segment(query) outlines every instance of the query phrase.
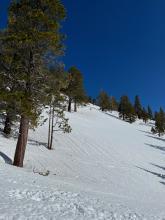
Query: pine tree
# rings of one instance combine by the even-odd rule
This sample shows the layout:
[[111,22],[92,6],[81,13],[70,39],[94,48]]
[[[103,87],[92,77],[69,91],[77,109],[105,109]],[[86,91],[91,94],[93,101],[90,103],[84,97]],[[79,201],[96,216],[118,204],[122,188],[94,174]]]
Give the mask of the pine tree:
[[149,118],[149,115],[145,108],[143,107],[141,115],[141,117],[146,124]]
[[110,99],[110,110],[113,111],[117,111],[118,109],[118,103],[115,98],[116,97],[111,96]]
[[148,104],[147,112],[148,110],[148,115],[150,120],[153,120],[153,113],[151,108]]
[[134,108],[131,103],[128,97],[129,96],[122,96],[120,100],[118,111],[119,111],[119,117],[126,121],[130,122],[131,123],[135,121],[135,112]]
[[[165,131],[165,114],[162,108],[160,108],[160,111],[155,114],[155,126],[154,130],[156,134],[157,132],[160,137]],[[153,132],[153,129],[152,130]]]
[[76,113],[77,109],[77,104],[82,104],[85,100],[86,102],[86,97],[83,82],[83,78],[82,74],[78,68],[74,66],[68,70],[68,79],[69,83],[67,88],[64,91],[65,93],[68,97],[68,112],[71,112],[71,105],[73,101],[74,103],[74,110]]
[[118,109],[120,118],[123,118],[124,121],[126,118],[126,116],[128,112],[130,102],[128,96],[122,96],[120,99],[119,108]]
[[142,117],[142,106],[141,105],[139,96],[135,96],[135,101],[134,106],[135,112],[138,118],[141,119]]
[[11,79],[12,79],[13,75],[13,65],[15,62],[15,58],[16,58],[13,54],[13,48],[9,48],[9,46],[8,45],[3,43],[3,39],[5,38],[7,34],[6,31],[1,31],[0,34],[0,81],[0,99],[1,117],[3,118],[4,122],[4,127],[3,131],[7,136],[10,135],[11,131],[12,122],[16,119],[17,112],[16,111],[16,106],[15,101],[11,95],[13,93],[14,85],[15,85]]
[[110,110],[110,99],[107,93],[103,91],[101,91],[98,97],[98,105],[99,105],[101,110],[103,111]]
[[[60,26],[59,23],[65,18],[65,10],[60,0],[54,1],[49,0],[47,1],[42,0],[38,1],[30,0],[21,0],[19,1],[12,1],[9,10],[9,20],[6,34],[3,38],[3,45],[7,45],[9,49],[13,48],[12,52],[12,56],[13,63],[12,72],[8,71],[8,75],[3,75],[8,79],[9,77],[14,89],[8,94],[7,101],[11,97],[16,101],[19,115],[20,117],[20,122],[19,135],[14,158],[14,165],[17,166],[22,167],[24,158],[28,135],[29,126],[37,126],[37,121],[42,110],[42,104],[45,103],[44,98],[46,97],[47,79],[46,72],[44,71],[44,67],[46,59],[46,55],[51,53],[56,57],[60,55],[62,51],[62,36],[59,31]],[[8,69],[7,65],[4,65],[6,69]]]
[[126,120],[130,123],[131,123],[135,122],[136,118],[136,116],[134,108],[132,104],[130,103],[129,103],[128,108],[127,112],[128,111],[126,115]]

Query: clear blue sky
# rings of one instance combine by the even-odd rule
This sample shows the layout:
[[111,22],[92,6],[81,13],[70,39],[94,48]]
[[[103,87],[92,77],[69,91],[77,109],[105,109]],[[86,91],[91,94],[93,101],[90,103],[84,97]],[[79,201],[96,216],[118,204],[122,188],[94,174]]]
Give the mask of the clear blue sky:
[[[64,60],[67,68],[75,64],[81,70],[84,75],[85,81],[85,85],[89,95],[97,96],[101,88],[118,98],[123,94],[127,94],[132,100],[137,93],[140,97],[144,105],[150,104],[155,110],[160,106],[165,107],[165,0],[75,0],[63,0],[68,12],[68,16],[64,24],[63,32],[67,34],[66,44],[67,48]],[[0,15],[0,27],[5,26],[6,18],[6,10],[9,0],[1,0]]]

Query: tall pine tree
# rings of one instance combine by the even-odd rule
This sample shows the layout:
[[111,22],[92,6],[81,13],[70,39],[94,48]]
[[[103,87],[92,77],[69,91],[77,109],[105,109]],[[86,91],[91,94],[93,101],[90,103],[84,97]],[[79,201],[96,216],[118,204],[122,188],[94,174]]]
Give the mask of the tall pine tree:
[[82,74],[78,68],[74,66],[68,70],[68,86],[64,91],[65,93],[68,97],[68,111],[71,112],[71,106],[73,101],[74,105],[74,110],[76,113],[77,109],[77,104],[80,104],[86,101],[85,88],[84,90],[83,78]]
[[131,123],[135,121],[135,112],[134,108],[129,99],[128,96],[122,96],[120,100],[119,107],[118,109],[120,118],[122,118],[122,119]]
[[115,98],[116,97],[111,96],[110,99],[110,110],[113,111],[117,111],[118,109],[118,103]]
[[152,128],[153,133],[158,133],[159,136],[165,132],[165,114],[162,108],[160,108],[159,112],[156,112],[155,117],[155,128]]
[[146,124],[149,118],[149,115],[146,109],[143,107],[141,115],[141,117]]
[[99,105],[101,110],[103,111],[110,110],[110,98],[106,92],[102,91],[101,91],[98,97],[98,105]]
[[[45,59],[47,54],[52,53],[56,57],[62,53],[62,41],[63,37],[60,33],[60,23],[65,17],[65,10],[60,0],[51,1],[53,0],[16,0],[11,3],[9,10],[9,20],[6,34],[3,38],[3,45],[7,45],[9,49],[13,48],[12,52],[12,56],[14,60],[12,72],[8,71],[8,74],[3,76],[10,79],[14,87],[12,91],[6,99],[7,101],[11,97],[16,100],[19,116],[20,114],[20,122],[19,135],[16,148],[14,160],[14,165],[22,168],[23,164],[24,158],[28,135],[29,126],[36,126],[41,110],[42,103],[44,103],[44,97],[46,97],[47,80],[47,76],[44,70]],[[7,65],[4,65],[7,69]]]
[[135,112],[138,118],[141,119],[142,117],[142,105],[141,105],[139,96],[137,96],[139,95],[135,96],[135,101],[134,106]]
[[148,115],[150,120],[153,120],[153,113],[151,107],[150,108],[149,104],[147,109]]

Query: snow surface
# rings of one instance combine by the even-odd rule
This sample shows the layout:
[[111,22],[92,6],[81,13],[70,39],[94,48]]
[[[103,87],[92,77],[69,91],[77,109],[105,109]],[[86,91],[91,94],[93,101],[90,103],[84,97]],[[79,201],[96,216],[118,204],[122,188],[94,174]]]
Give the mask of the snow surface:
[[[11,138],[7,139],[0,134],[0,220],[40,219],[65,220],[100,220],[104,219],[117,220],[141,220],[149,219],[154,220],[165,219],[165,137],[160,138],[150,133],[152,122],[146,125],[141,121],[131,124],[125,122],[119,119],[117,112],[112,112],[102,113],[96,106],[88,105],[89,106],[79,108],[78,113],[67,113],[72,127],[72,133],[68,134],[56,133],[54,140],[54,149],[50,151],[46,149],[48,126],[47,122],[35,131],[30,131],[24,166],[22,169],[11,166],[13,156],[15,149],[16,139]],[[46,172],[48,169],[50,172],[49,176],[45,177],[33,172]]]

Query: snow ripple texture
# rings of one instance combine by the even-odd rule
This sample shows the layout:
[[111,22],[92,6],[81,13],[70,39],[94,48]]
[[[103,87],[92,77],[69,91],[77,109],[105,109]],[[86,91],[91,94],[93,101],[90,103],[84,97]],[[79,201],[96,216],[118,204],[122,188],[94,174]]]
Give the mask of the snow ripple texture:
[[126,220],[124,219],[133,220],[145,220],[145,218],[136,214],[131,213],[127,210],[126,214],[120,214],[114,211],[112,206],[108,210],[102,202],[96,199],[91,199],[87,197],[82,197],[78,194],[69,192],[58,191],[51,191],[45,190],[47,191],[35,190],[29,191],[29,189],[19,190],[21,189],[12,190],[7,192],[10,202],[8,204],[1,206],[0,211],[0,219],[17,220],[27,219],[30,220],[44,220],[48,219],[53,220],[57,219],[58,220],[109,220]]

